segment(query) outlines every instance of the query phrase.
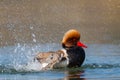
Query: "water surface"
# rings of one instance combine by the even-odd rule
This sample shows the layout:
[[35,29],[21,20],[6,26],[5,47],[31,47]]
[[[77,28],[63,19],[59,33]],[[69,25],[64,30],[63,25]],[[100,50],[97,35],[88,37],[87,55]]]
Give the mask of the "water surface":
[[61,47],[59,44],[55,44],[55,43],[53,44],[47,44],[31,45],[21,45],[19,44],[15,46],[12,46],[0,48],[0,79],[19,80],[27,80],[25,79],[34,80],[55,80],[69,80],[73,79],[90,80],[102,80],[100,79],[107,80],[114,80],[112,79],[119,80],[120,78],[120,53],[120,45],[115,45],[107,44],[103,45],[99,44],[88,44],[89,49],[85,49],[86,53],[86,59],[82,67],[80,68],[72,68],[70,69],[66,68],[60,69],[56,69],[45,71],[41,71],[39,68],[40,65],[38,63],[34,62],[33,61],[34,56],[38,53],[37,52],[44,52],[52,50],[54,51],[62,48]]

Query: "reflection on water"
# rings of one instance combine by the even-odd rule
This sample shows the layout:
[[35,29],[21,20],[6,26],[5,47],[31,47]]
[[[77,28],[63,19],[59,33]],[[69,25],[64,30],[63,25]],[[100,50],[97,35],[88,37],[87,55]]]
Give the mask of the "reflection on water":
[[[72,79],[77,80],[87,80],[81,76],[84,76],[84,71],[83,71],[79,69],[77,70],[67,70],[65,73],[67,74],[64,79],[65,80],[74,80]],[[81,79],[81,77],[82,77],[82,78]]]
[[12,45],[18,43],[52,43],[50,42],[59,43],[65,31],[72,28],[76,28],[77,29],[81,32],[82,36],[82,40],[86,43],[120,43],[120,35],[119,37],[120,31],[120,22],[119,24],[120,18],[120,0],[74,0],[76,1],[70,0],[52,0],[54,1],[46,0],[1,0],[0,3],[0,44],[1,46],[8,45]]

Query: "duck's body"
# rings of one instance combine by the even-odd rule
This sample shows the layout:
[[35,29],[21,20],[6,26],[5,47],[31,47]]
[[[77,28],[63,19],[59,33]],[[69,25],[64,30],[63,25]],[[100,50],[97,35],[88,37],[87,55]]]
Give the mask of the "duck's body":
[[66,51],[68,55],[69,61],[68,67],[80,67],[84,61],[85,57],[85,52],[83,48],[83,47],[87,48],[87,46],[86,46],[79,41],[80,39],[80,33],[76,30],[72,29],[68,31],[64,34],[62,41],[62,45],[63,47]]
[[71,48],[67,49],[68,59],[69,57],[69,62],[68,67],[80,67],[83,63],[85,59],[85,53],[82,47],[79,47],[78,46]]
[[63,49],[53,52],[39,53],[36,57],[37,60],[42,64],[46,63],[47,61],[47,64],[43,65],[45,69],[47,67],[53,68],[54,66],[55,68],[58,67],[79,67],[83,64],[85,57],[85,53],[83,48],[81,47],[88,47],[86,46],[80,42],[79,43],[80,37],[80,33],[76,30],[72,29],[72,30],[67,31],[64,36],[62,41],[62,45]]

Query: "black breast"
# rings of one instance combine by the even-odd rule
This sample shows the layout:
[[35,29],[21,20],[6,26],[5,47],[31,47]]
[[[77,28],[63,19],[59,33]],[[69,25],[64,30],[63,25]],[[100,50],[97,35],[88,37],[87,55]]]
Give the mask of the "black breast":
[[74,47],[67,49],[68,56],[69,60],[69,64],[68,67],[80,67],[84,61],[85,59],[85,52],[82,47],[77,47],[79,46],[75,47]]

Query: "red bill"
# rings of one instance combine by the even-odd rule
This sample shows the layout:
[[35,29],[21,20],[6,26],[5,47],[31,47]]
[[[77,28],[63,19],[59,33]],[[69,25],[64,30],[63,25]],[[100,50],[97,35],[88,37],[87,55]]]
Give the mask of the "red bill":
[[85,48],[87,48],[87,46],[79,41],[78,43],[77,41],[77,46]]

